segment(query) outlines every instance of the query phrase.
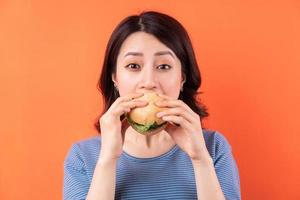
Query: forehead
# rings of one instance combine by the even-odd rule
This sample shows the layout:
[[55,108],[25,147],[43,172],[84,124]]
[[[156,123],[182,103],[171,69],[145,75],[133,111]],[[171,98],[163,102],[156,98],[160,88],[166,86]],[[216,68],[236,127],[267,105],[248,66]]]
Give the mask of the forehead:
[[[160,53],[160,55],[167,56],[168,54],[174,57],[176,57],[174,52],[163,43],[159,41],[156,37],[148,33],[142,32],[135,32],[130,35],[126,38],[121,46],[119,53],[119,57],[123,58],[131,52],[138,52],[143,54],[142,57],[145,53],[146,54],[152,55],[159,54],[159,52],[166,52],[164,53]],[[168,52],[170,53],[165,53]]]

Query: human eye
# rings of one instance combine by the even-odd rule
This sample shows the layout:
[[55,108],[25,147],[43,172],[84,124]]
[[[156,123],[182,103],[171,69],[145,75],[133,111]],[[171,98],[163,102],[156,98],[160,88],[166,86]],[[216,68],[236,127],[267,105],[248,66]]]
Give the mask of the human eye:
[[160,65],[156,68],[163,70],[167,70],[171,69],[171,66],[166,64],[161,64],[163,65]]
[[128,68],[132,70],[136,70],[140,68],[140,66],[139,65],[134,63],[131,63],[127,65],[126,64],[125,68]]

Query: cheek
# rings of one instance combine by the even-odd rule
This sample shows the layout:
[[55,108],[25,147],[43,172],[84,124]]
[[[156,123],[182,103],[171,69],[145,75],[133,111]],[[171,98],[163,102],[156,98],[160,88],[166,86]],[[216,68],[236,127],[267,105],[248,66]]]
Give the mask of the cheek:
[[130,93],[134,92],[136,83],[136,81],[133,76],[128,74],[129,73],[119,73],[123,75],[119,76],[121,75],[117,76],[117,77],[119,88],[119,92],[120,96],[123,96]]
[[165,79],[161,81],[161,84],[163,91],[166,95],[177,99],[179,96],[181,85],[181,79],[171,78],[165,78]]

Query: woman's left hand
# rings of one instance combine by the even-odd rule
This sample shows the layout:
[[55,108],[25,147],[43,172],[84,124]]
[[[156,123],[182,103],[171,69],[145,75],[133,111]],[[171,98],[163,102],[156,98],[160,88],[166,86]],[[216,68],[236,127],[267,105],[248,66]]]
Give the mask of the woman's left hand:
[[164,100],[156,103],[157,106],[166,108],[164,111],[157,113],[157,116],[162,118],[165,121],[169,122],[169,123],[165,130],[168,132],[178,146],[184,151],[188,154],[192,161],[197,161],[206,160],[210,157],[206,147],[202,132],[202,129],[199,115],[194,112],[191,108],[182,101],[177,99],[173,99],[165,95],[159,94]]

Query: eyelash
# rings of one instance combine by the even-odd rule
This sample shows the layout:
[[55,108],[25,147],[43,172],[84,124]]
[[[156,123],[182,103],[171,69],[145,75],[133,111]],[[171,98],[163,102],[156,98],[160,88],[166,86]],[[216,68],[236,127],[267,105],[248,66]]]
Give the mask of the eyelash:
[[[139,64],[131,63],[125,66],[127,68],[133,69],[128,66],[132,65],[135,65],[136,66]],[[157,67],[162,66],[168,66],[168,69],[171,69],[171,66],[166,64],[161,64],[163,65],[160,65]]]

